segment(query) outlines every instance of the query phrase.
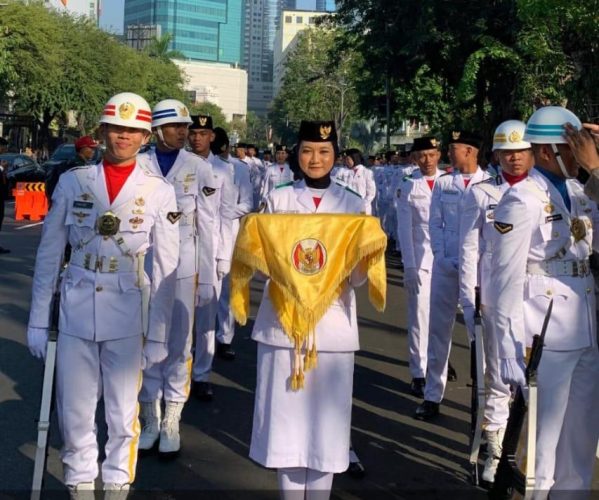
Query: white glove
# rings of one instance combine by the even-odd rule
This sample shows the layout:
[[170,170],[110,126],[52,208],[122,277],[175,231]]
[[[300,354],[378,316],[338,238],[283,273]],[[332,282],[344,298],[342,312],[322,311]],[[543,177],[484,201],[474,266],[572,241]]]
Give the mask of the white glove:
[[404,287],[410,295],[416,295],[419,293],[419,289],[422,284],[416,268],[410,267],[404,269]]
[[27,343],[30,351],[33,356],[40,359],[45,359],[47,347],[48,339],[48,329],[46,328],[28,327],[27,332]]
[[220,282],[230,271],[230,261],[226,260],[217,260],[217,265],[216,267],[217,277]]
[[435,262],[440,270],[449,275],[453,275],[457,274],[458,270],[457,262],[455,263],[453,258],[445,257],[435,257]]
[[475,336],[475,329],[474,310],[474,306],[463,306],[463,314],[464,320],[468,335],[470,341],[474,340]]
[[199,284],[197,288],[196,297],[196,306],[201,307],[206,305],[210,303],[214,296],[214,289],[213,285],[209,284]]
[[143,349],[143,357],[142,366],[144,369],[154,364],[159,363],[165,359],[166,359],[168,352],[166,343],[151,341],[146,339]]
[[505,358],[501,360],[501,378],[504,383],[515,387],[519,386],[524,389],[527,385],[525,373],[526,366],[523,358]]

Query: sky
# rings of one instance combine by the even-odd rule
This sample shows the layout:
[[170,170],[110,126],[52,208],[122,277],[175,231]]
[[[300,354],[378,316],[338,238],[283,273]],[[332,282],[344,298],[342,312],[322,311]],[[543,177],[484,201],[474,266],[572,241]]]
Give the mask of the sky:
[[[124,0],[102,0],[102,12],[100,18],[100,26],[108,31],[120,34],[124,31],[123,30]],[[315,0],[298,0],[297,5],[297,9],[306,9],[310,10],[315,8]],[[333,1],[327,0],[327,6],[331,6]]]

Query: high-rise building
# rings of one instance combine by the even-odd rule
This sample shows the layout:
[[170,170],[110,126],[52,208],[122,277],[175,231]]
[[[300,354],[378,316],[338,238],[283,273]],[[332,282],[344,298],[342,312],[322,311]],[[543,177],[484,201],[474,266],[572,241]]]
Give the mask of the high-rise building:
[[243,0],[125,0],[124,25],[126,34],[128,25],[140,25],[159,26],[162,34],[171,33],[173,38],[170,49],[180,51],[187,59],[219,62],[233,64],[241,64],[243,58],[242,49],[242,14]]
[[99,18],[99,14],[101,6],[100,4],[100,0],[70,0],[66,1],[60,0],[44,0],[44,5],[55,9],[61,12],[67,12],[74,15],[81,16],[86,16],[97,22]]
[[327,9],[326,2],[327,4],[326,0],[316,0],[316,4],[315,9],[317,11],[326,11]]
[[327,14],[324,12],[289,10],[286,9],[281,12],[274,44],[273,71],[273,95],[275,98],[280,91],[285,71],[285,63],[296,46],[299,39],[299,35],[302,31],[315,25],[317,18]]

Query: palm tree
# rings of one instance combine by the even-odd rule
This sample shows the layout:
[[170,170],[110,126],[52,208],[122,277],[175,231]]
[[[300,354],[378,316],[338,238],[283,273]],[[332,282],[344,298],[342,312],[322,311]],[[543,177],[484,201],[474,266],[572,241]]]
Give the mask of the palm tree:
[[163,36],[154,38],[146,48],[146,51],[150,57],[166,60],[175,59],[184,59],[185,57],[181,51],[175,50],[170,50],[169,47],[173,39],[172,33],[165,33]]

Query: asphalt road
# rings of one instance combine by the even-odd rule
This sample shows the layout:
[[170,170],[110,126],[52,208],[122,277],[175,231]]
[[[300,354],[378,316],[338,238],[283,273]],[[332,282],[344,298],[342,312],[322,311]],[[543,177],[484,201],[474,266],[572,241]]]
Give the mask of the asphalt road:
[[[469,400],[469,355],[465,331],[461,322],[456,323],[451,360],[458,373],[458,381],[448,385],[441,416],[431,424],[417,421],[411,417],[419,401],[409,393],[406,295],[402,287],[402,275],[396,258],[388,256],[388,291],[387,308],[384,314],[378,314],[368,302],[365,286],[358,293],[361,349],[356,356],[352,434],[353,444],[368,472],[364,479],[356,480],[345,474],[335,476],[332,498],[348,499],[392,498],[405,499],[486,497],[484,490],[471,487],[468,460]],[[166,462],[153,455],[139,459],[134,490],[134,498],[265,498],[278,499],[276,472],[260,467],[248,458],[256,367],[256,348],[250,337],[252,321],[238,330],[233,344],[238,354],[234,363],[216,359],[214,368],[215,400],[209,404],[190,399],[182,414],[182,451],[176,460]],[[35,253],[42,225],[30,227],[28,221],[16,223],[12,220],[12,205],[8,205],[7,218],[0,234],[0,245],[11,248],[11,254],[0,256],[0,498],[27,498],[31,479],[43,365],[29,354],[25,340]],[[60,444],[55,420],[51,429],[51,445],[46,480],[47,498],[66,498],[66,492],[61,481],[62,469],[58,455]],[[252,296],[254,311],[258,303],[261,284],[254,281]],[[99,431],[100,441],[104,440],[105,430],[101,424]],[[599,472],[593,485],[599,491]]]

